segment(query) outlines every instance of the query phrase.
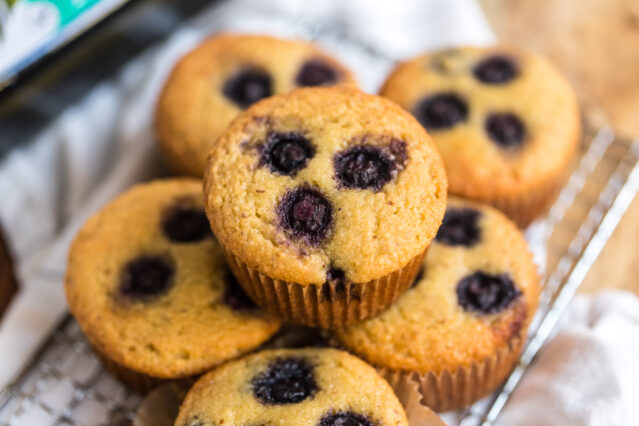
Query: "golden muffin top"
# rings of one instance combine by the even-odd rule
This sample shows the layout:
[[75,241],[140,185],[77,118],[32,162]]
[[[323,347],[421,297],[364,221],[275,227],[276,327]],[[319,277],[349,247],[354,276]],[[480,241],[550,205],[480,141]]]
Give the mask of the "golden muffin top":
[[254,269],[273,278],[303,284],[320,284],[327,281],[327,274],[335,273],[354,283],[364,283],[396,271],[425,250],[437,231],[445,210],[446,178],[440,157],[429,136],[411,115],[389,100],[352,89],[336,88],[306,88],[260,101],[238,116],[219,139],[211,152],[204,180],[205,207],[215,234],[225,249]]
[[154,377],[171,378],[193,375],[257,347],[279,329],[280,321],[264,313],[246,297],[226,266],[222,252],[210,229],[202,203],[201,182],[190,179],[173,179],[138,185],[118,197],[88,220],[77,235],[71,247],[65,283],[65,288],[70,310],[93,345],[114,361],[128,368]]
[[441,153],[447,172],[450,193],[473,199],[489,199],[521,195],[533,188],[537,188],[562,175],[573,157],[580,137],[580,118],[576,96],[566,80],[552,64],[542,57],[522,49],[503,46],[485,48],[473,47],[454,48],[423,55],[399,65],[388,78],[380,94],[393,100],[415,115],[432,137]]
[[266,36],[234,34],[218,34],[206,40],[180,60],[176,65],[168,79],[158,101],[156,112],[156,132],[167,161],[177,172],[200,177],[203,173],[208,152],[217,138],[237,114],[258,100],[276,94],[286,93],[298,87],[335,85],[357,87],[352,73],[336,60],[311,43],[300,40],[284,40]]
[[395,370],[427,372],[456,371],[457,367],[481,363],[507,346],[513,338],[524,339],[528,325],[536,309],[540,290],[539,279],[525,240],[517,227],[500,212],[491,207],[473,202],[451,199],[442,225],[433,244],[428,249],[422,269],[413,287],[401,296],[395,304],[379,316],[335,332],[336,337],[347,348],[374,365]]
[[344,424],[379,425],[408,425],[405,412],[388,383],[378,375],[374,369],[359,359],[345,352],[332,349],[285,349],[263,351],[226,364],[203,376],[188,393],[179,411],[175,426],[187,426],[195,424],[217,425],[221,424],[240,425],[276,424],[283,425],[327,425]]

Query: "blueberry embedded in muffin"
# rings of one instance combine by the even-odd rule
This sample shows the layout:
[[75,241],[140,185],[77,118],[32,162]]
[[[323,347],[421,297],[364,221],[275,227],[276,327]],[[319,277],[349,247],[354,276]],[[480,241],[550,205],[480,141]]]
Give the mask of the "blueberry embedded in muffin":
[[475,77],[484,84],[493,84],[497,85],[506,84],[518,77],[519,73],[519,67],[514,58],[509,55],[503,54],[499,54],[495,55],[490,55],[482,59],[473,67],[472,72]]
[[267,137],[262,149],[261,162],[269,166],[271,172],[293,176],[309,162],[315,154],[315,149],[309,140],[300,133],[290,132],[286,133],[282,132],[272,132]]
[[345,352],[332,349],[285,349],[263,351],[226,364],[203,376],[188,393],[181,407],[175,424],[179,426],[224,424],[267,424],[329,426],[358,425],[408,425],[405,412],[388,384],[369,365]]
[[414,111],[415,116],[425,128],[431,131],[450,128],[458,124],[466,121],[468,116],[468,107],[466,101],[458,94],[451,92],[443,92],[426,97],[415,106]]
[[230,273],[220,248],[209,227],[202,203],[200,182],[189,179],[173,179],[139,185],[124,193],[87,221],[74,240],[70,252],[65,287],[69,308],[88,338],[114,374],[138,391],[145,391],[162,379],[174,379],[194,375],[255,348],[265,341],[279,329],[280,321],[266,314],[252,303]]
[[273,94],[273,84],[271,76],[267,71],[253,67],[247,67],[239,70],[225,81],[222,92],[226,98],[234,103],[241,108],[246,108],[256,102]]
[[458,208],[449,206],[446,211],[444,218],[435,238],[437,242],[449,245],[463,245],[469,247],[473,246],[481,240],[481,231],[478,223],[480,218],[480,212],[473,208]]
[[575,94],[561,74],[544,58],[521,49],[496,46],[488,48],[455,48],[423,55],[399,65],[388,78],[380,94],[397,102],[412,113],[429,132],[440,150],[446,167],[450,194],[491,204],[503,211],[520,226],[526,226],[545,211],[552,202],[574,157],[580,136],[580,117]]
[[158,296],[167,292],[173,284],[173,279],[175,271],[171,261],[161,256],[154,256],[144,255],[131,260],[122,268],[119,289],[119,293],[125,298],[133,300],[147,300]]
[[492,113],[486,117],[485,126],[486,133],[490,139],[502,148],[518,148],[525,142],[526,132],[525,126],[521,120],[517,115],[510,113]]
[[193,206],[191,199],[177,200],[170,208],[166,209],[162,223],[162,230],[167,238],[173,242],[178,243],[192,243],[201,241],[212,236],[212,232],[210,228],[208,220],[202,208],[198,206]]
[[333,88],[306,88],[264,100],[241,114],[220,138],[212,152],[205,177],[206,208],[214,231],[223,246],[230,265],[239,282],[256,303],[293,322],[330,328],[370,316],[383,309],[412,284],[425,249],[433,238],[443,216],[446,181],[438,154],[423,129],[410,114],[388,101],[353,90]]
[[[238,113],[259,101],[275,94],[285,93],[299,87],[318,86],[334,86],[357,87],[352,73],[337,61],[312,44],[305,41],[284,40],[266,36],[219,34],[204,41],[176,64],[159,97],[155,115],[156,134],[166,162],[177,173],[201,177],[205,167],[208,154],[214,142]],[[301,155],[299,151],[287,150],[292,156]],[[291,166],[283,163],[285,169]],[[282,158],[278,154],[273,158]]]
[[523,236],[503,214],[488,206],[452,198],[449,202],[443,224],[425,257],[422,270],[412,289],[382,314],[335,332],[335,336],[344,347],[379,368],[385,377],[404,375],[417,378],[422,396],[427,405],[437,411],[462,408],[494,390],[507,375],[516,361],[525,340],[528,326],[536,310],[540,289],[538,276]]
[[500,313],[506,309],[521,295],[521,291],[516,287],[508,274],[490,274],[480,270],[472,273],[466,276],[460,280],[456,287],[457,299],[457,303],[466,311],[478,312],[482,314],[489,314]]
[[276,358],[269,364],[267,369],[253,378],[251,382],[253,390],[254,397],[259,400],[262,404],[271,405],[277,405],[292,404],[300,402],[308,398],[312,398],[318,389],[314,376],[314,367],[307,358],[299,357],[286,357],[284,358]]
[[277,207],[277,211],[279,218],[279,225],[286,231],[290,238],[298,240],[302,239],[309,245],[318,245],[324,238],[330,230],[332,222],[332,205],[320,191],[309,186],[303,186],[287,192],[282,198]]
[[374,426],[375,424],[365,415],[364,415],[350,411],[344,411],[335,413],[332,412],[324,416],[319,422],[318,426]]
[[323,59],[319,58],[314,58],[305,62],[301,67],[297,75],[295,80],[298,86],[302,87],[331,85],[338,81],[341,77],[342,70],[329,63]]
[[406,159],[406,142],[394,138],[389,144],[377,145],[370,145],[364,144],[352,146],[334,156],[335,175],[340,186],[348,188],[369,189],[378,192],[403,169]]

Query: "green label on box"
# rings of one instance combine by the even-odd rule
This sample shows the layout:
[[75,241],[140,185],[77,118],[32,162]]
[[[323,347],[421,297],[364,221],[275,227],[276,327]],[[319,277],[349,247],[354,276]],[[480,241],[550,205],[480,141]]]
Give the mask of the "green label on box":
[[24,0],[33,3],[50,3],[58,10],[60,19],[59,26],[63,27],[92,6],[101,0]]

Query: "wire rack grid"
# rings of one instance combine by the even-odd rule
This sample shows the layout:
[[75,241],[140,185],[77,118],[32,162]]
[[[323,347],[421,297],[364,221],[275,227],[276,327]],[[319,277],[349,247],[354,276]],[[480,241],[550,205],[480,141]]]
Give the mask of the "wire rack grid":
[[[520,361],[501,389],[460,414],[460,422],[463,426],[492,425],[539,350],[552,334],[562,314],[630,203],[639,189],[639,142],[615,137],[611,129],[604,128],[597,131],[586,130],[580,150],[579,161],[554,205],[536,229],[545,234],[546,272],[540,306],[531,326],[530,335]],[[68,316],[55,330],[36,355],[11,384],[0,392],[0,426],[39,425],[108,425],[115,426],[131,424],[142,398],[126,389],[105,371],[74,320]],[[363,56],[378,69],[389,69],[397,59],[355,36],[336,22],[324,23],[282,16],[302,37],[330,46],[344,48]],[[61,275],[51,279],[63,280]]]

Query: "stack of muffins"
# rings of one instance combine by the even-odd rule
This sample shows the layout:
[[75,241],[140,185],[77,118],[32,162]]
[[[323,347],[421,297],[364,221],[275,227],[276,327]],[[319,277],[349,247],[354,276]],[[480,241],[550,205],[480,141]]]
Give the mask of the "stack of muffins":
[[[523,236],[515,224],[526,226],[550,205],[574,156],[579,136],[579,117],[574,94],[555,68],[535,54],[512,48],[461,48],[425,55],[399,65],[384,84],[380,97],[361,93],[348,69],[311,44],[257,36],[215,35],[178,62],[161,93],[156,112],[157,136],[167,162],[175,172],[192,176],[136,185],[86,222],[71,247],[65,286],[70,309],[107,367],[126,384],[142,393],[167,380],[200,378],[187,395],[175,424],[179,426],[230,424],[405,425],[408,418],[392,389],[407,380],[415,382],[423,403],[436,411],[459,409],[494,391],[509,373],[519,356],[540,292],[539,279]],[[330,330],[330,347],[263,349],[285,321]]]

